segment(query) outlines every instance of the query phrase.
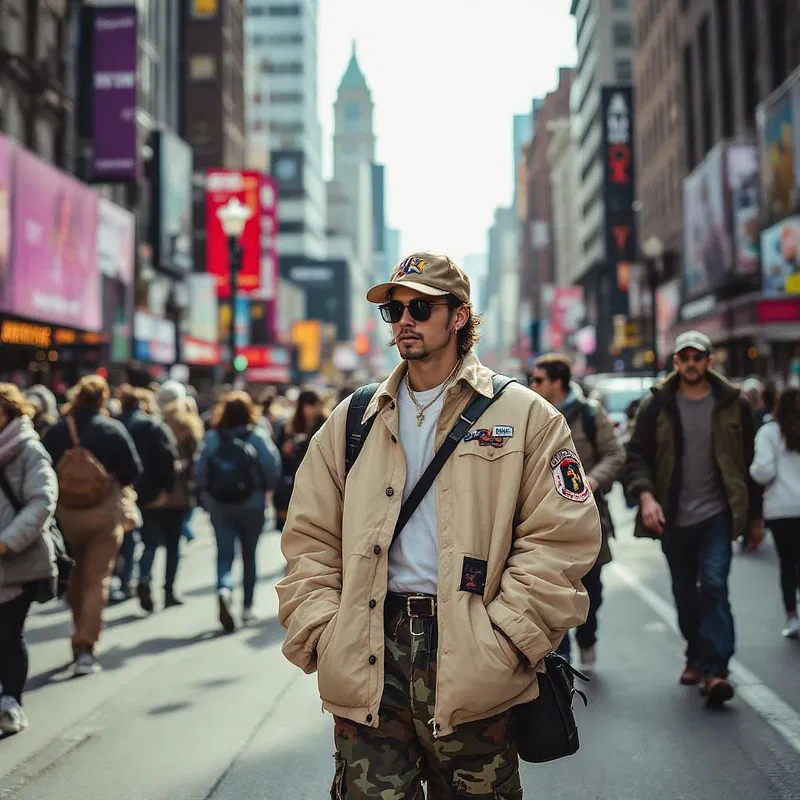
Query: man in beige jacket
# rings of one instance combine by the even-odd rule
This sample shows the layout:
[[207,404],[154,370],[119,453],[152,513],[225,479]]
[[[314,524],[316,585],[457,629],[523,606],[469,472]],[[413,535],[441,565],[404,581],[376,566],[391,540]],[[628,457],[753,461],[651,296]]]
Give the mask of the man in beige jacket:
[[511,735],[510,708],[538,696],[536,669],[569,629],[585,621],[589,602],[580,580],[594,563],[602,540],[598,512],[563,415],[519,383],[510,385],[465,435],[393,545],[393,533],[401,506],[473,397],[493,395],[492,373],[473,354],[479,321],[471,306],[469,279],[448,257],[418,252],[394,268],[390,282],[373,287],[367,295],[390,325],[402,363],[378,389],[363,416],[375,422],[351,471],[345,477],[347,399],[314,437],[299,471],[282,541],[288,573],[278,586],[280,622],[287,628],[284,656],[308,673],[316,671],[323,707],[335,716],[336,771],[331,796],[340,800],[422,800],[425,781],[430,800],[458,797],[521,798],[516,746]]

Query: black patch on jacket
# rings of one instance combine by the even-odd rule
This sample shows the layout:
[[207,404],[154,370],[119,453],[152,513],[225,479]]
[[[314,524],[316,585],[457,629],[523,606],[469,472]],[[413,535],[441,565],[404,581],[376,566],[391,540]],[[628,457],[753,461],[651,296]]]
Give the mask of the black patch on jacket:
[[459,590],[469,592],[478,595],[482,595],[485,589],[487,572],[487,561],[467,556],[465,556],[463,562],[461,580]]

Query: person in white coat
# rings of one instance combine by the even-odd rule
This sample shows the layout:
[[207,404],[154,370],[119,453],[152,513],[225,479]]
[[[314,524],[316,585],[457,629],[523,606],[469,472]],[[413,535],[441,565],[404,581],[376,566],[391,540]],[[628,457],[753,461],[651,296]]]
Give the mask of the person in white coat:
[[800,587],[800,481],[800,389],[788,388],[782,392],[777,402],[773,419],[759,428],[755,440],[755,455],[749,471],[755,481],[765,486],[763,507],[766,526],[772,531],[779,557],[781,587],[787,620],[783,633],[786,638],[800,639],[800,620],[797,608],[797,598]]

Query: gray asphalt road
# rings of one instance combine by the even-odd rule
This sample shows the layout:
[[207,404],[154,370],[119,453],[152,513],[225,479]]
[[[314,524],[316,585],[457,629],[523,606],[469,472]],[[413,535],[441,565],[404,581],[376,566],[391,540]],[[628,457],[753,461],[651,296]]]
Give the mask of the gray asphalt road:
[[[30,621],[32,675],[26,703],[32,726],[23,735],[0,741],[0,800],[91,800],[121,795],[134,800],[237,800],[327,798],[332,768],[331,719],[321,712],[314,679],[299,672],[282,660],[273,586],[283,570],[276,535],[265,536],[260,553],[259,621],[231,636],[219,635],[215,618],[213,547],[207,532],[187,548],[180,578],[189,605],[145,617],[133,601],[110,609],[103,648],[104,673],[74,681],[67,670],[69,617],[58,606],[38,608]],[[800,795],[800,643],[783,641],[776,564],[771,545],[755,556],[737,556],[732,581],[739,637],[738,676],[749,703],[739,697],[726,712],[707,712],[695,690],[678,687],[682,645],[672,628],[666,575],[656,544],[631,540],[628,515],[617,506],[616,566],[607,571],[597,673],[588,690],[590,707],[578,710],[583,745],[578,756],[546,766],[524,766],[525,797],[680,800],[789,800]]]

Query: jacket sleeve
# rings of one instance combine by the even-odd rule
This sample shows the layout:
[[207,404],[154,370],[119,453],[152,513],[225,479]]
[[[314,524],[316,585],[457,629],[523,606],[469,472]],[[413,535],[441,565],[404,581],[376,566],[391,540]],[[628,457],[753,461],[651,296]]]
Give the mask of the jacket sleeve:
[[270,491],[275,488],[281,473],[281,459],[277,448],[268,433],[261,426],[255,426],[253,436],[258,455],[260,469],[265,490]]
[[620,478],[625,462],[625,450],[617,434],[613,421],[604,408],[598,404],[595,408],[596,426],[597,435],[596,437],[597,461],[588,474],[589,478],[597,483],[598,490],[604,494],[610,491],[615,481]]
[[58,488],[57,479],[48,454],[39,443],[25,445],[23,482],[18,500],[23,506],[11,522],[0,534],[0,541],[4,542],[13,553],[20,553],[32,545],[41,537],[55,511],[58,497]]
[[126,428],[120,423],[116,421],[108,421],[114,423],[115,430],[111,433],[114,451],[116,456],[114,464],[114,474],[122,487],[134,484],[142,472],[142,464],[132,439]]
[[208,464],[210,458],[217,446],[219,434],[213,429],[209,429],[199,446],[195,455],[194,473],[194,478],[198,492],[202,492],[206,491],[208,484]]
[[154,423],[152,431],[156,461],[155,467],[157,474],[157,480],[156,484],[162,491],[170,492],[174,489],[176,478],[176,463],[179,459],[177,442],[170,428],[165,423]]
[[595,563],[601,544],[601,525],[596,505],[585,475],[580,476],[585,486],[582,500],[569,499],[556,489],[556,477],[559,467],[551,468],[551,460],[566,451],[577,459],[573,442],[566,422],[559,414],[527,440],[522,484],[518,504],[517,524],[511,550],[501,581],[499,595],[486,607],[492,622],[507,636],[531,664],[535,665],[558,644],[568,630],[585,622],[590,602],[580,580]]
[[742,439],[742,444],[748,491],[748,520],[761,520],[763,516],[763,487],[753,479],[747,466],[753,462],[755,446],[755,424],[750,406],[744,398],[740,398],[740,408]]
[[[338,610],[341,598],[342,582],[342,543],[344,435],[337,437],[333,434],[339,415],[335,413],[312,439],[307,453],[298,470],[281,544],[283,553],[288,563],[286,576],[277,586],[279,603],[278,620],[288,630],[282,651],[287,659],[308,673],[316,670],[316,645],[326,626]],[[341,439],[340,458],[335,457],[337,438]]]
[[642,492],[647,491],[655,494],[655,488],[652,468],[655,456],[655,421],[653,413],[654,396],[650,395],[641,402],[633,422],[633,432],[627,443],[623,479],[628,495],[637,502]]
[[63,420],[50,427],[42,439],[42,443],[50,456],[52,464],[57,467],[60,460],[62,458],[67,447],[65,435],[65,424]]
[[767,423],[760,428],[755,437],[755,454],[749,469],[751,478],[762,486],[768,486],[777,476],[777,459],[778,451],[776,445],[780,442],[774,435],[777,425],[773,423]]

